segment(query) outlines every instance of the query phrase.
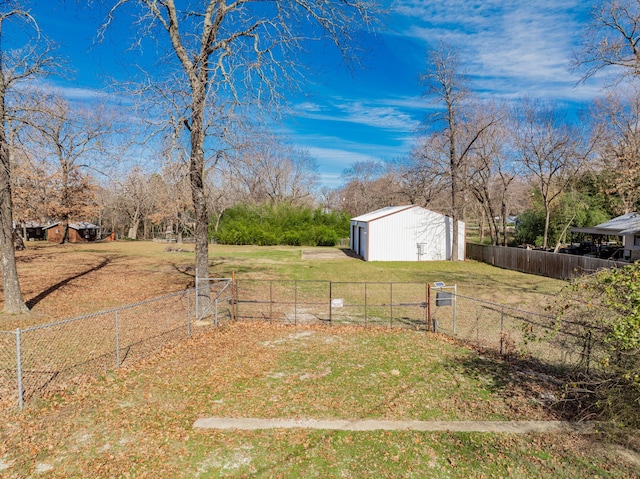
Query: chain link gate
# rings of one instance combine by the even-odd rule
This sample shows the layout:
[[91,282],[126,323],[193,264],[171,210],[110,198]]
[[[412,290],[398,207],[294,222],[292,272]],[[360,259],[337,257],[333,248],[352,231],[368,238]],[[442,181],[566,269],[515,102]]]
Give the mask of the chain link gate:
[[213,324],[218,326],[220,311],[220,304],[225,304],[228,306],[227,311],[227,316],[232,317],[233,293],[233,278],[199,278],[196,272],[195,301],[195,321],[206,321],[208,318],[213,317]]

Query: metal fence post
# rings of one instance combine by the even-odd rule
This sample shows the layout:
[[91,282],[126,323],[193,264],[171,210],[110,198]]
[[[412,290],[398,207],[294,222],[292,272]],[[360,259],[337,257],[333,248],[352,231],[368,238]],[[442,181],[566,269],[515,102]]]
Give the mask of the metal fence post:
[[294,283],[294,325],[297,325],[297,308],[298,304],[297,295],[298,291],[297,284],[297,280],[295,280]]
[[429,287],[429,283],[425,283],[425,297],[424,310],[425,330],[429,330],[428,319],[428,299]]
[[390,327],[392,330],[393,324],[393,283],[390,283]]
[[197,322],[199,315],[199,310],[198,312],[199,304],[199,299],[198,301],[199,293],[199,285],[198,270],[196,267],[195,272],[195,296],[194,305],[195,319]]
[[236,307],[237,293],[236,286],[235,271],[232,271],[231,276],[230,293],[231,291],[231,312],[230,310],[231,321],[235,321],[236,317]]
[[504,307],[503,305],[501,309],[500,330],[500,355],[503,355],[504,331]]
[[117,309],[115,312],[115,330],[116,362],[116,368],[118,369],[120,366],[120,356],[119,335],[119,317]]
[[367,301],[367,284],[369,283],[365,283],[364,286],[365,290],[364,304],[364,319],[365,327],[367,327],[368,312]]
[[232,272],[232,311],[231,309],[232,320],[238,320],[239,295],[239,285],[235,277],[235,272]]
[[188,290],[186,293],[187,307],[187,336],[191,338],[191,324],[190,303],[190,298]]
[[269,283],[269,321],[272,322],[273,320],[273,280],[270,280]]
[[24,398],[23,383],[22,370],[21,347],[21,332],[20,328],[16,328],[16,358],[17,376],[18,398],[19,409],[23,410],[24,406]]
[[332,325],[332,281],[329,281],[329,324]]
[[430,288],[430,283],[427,283],[427,296],[426,300],[427,318],[427,329],[430,331],[434,331],[435,333],[435,329],[432,325],[431,309],[430,292],[431,286]]
[[454,286],[454,290],[453,311],[453,333],[455,336],[456,332],[457,310],[457,284],[455,284]]

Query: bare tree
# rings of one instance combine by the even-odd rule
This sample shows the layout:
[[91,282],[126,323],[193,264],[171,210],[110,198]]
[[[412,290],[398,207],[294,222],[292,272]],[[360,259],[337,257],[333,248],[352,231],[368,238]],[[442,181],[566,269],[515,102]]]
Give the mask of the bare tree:
[[127,216],[129,226],[127,236],[132,239],[137,239],[140,225],[153,210],[153,195],[150,186],[149,178],[145,175],[139,167],[135,167],[118,187],[119,199],[118,203],[121,210]]
[[[193,204],[191,200],[191,193],[189,187],[189,175],[187,163],[173,163],[169,162],[163,167],[160,175],[153,175],[153,193],[155,200],[155,206],[151,218],[154,223],[164,223],[166,232],[176,235],[176,240],[181,243],[186,231],[193,230]],[[211,197],[211,190],[208,195]]]
[[435,145],[440,138],[433,135],[419,137],[418,143],[412,150],[409,156],[397,162],[395,171],[399,181],[400,190],[410,204],[414,204],[426,207],[433,205],[437,208],[449,211],[449,198],[443,199],[444,194],[449,187],[449,177],[446,166],[442,164],[442,158],[439,147]]
[[543,237],[543,249],[547,247],[552,202],[558,198],[581,170],[593,152],[597,138],[585,125],[570,124],[565,116],[557,107],[537,101],[524,100],[515,112],[517,119],[515,134],[515,148],[523,165],[534,177],[542,198],[545,210],[545,223]]
[[582,71],[584,80],[597,74],[603,70],[612,67],[619,67],[615,72],[620,76],[613,83],[617,83],[626,77],[637,77],[640,73],[640,2],[636,0],[604,0],[598,2],[592,12],[592,21],[585,31],[582,43],[582,48],[572,56],[572,69]]
[[509,194],[512,183],[518,174],[515,162],[512,157],[511,150],[511,144],[505,120],[507,116],[506,108],[489,104],[484,104],[482,109],[475,112],[476,116],[485,120],[478,119],[477,123],[486,123],[490,117],[494,122],[491,127],[486,129],[480,137],[470,155],[469,167],[466,177],[466,183],[480,205],[483,211],[482,217],[488,220],[491,239],[494,245],[500,244],[507,246],[507,218],[509,214]]
[[257,204],[267,202],[275,204],[286,202],[298,205],[309,205],[313,200],[313,193],[317,178],[315,161],[306,150],[295,147],[287,143],[283,139],[268,132],[256,130],[251,130],[238,144],[243,145],[235,150],[224,166],[227,170],[224,174],[228,177],[231,189],[236,190],[236,196],[241,196],[245,202]]
[[110,11],[106,27],[113,20],[118,10],[125,5],[137,6],[139,14],[136,22],[140,27],[141,38],[149,37],[170,42],[173,55],[166,59],[172,67],[171,81],[182,94],[178,97],[185,102],[176,109],[176,115],[188,129],[189,159],[189,175],[195,214],[196,269],[206,277],[208,269],[208,227],[209,219],[205,186],[205,165],[207,157],[219,158],[217,154],[207,155],[208,148],[207,137],[210,118],[216,118],[217,138],[223,138],[230,111],[221,108],[226,98],[231,98],[234,104],[268,100],[276,101],[280,98],[282,82],[293,78],[292,71],[298,68],[294,55],[309,37],[327,36],[344,53],[348,52],[353,41],[352,32],[371,24],[375,10],[374,3],[366,0],[346,0],[338,3],[328,0],[276,0],[267,5],[262,1],[251,0],[190,2],[177,4],[172,0],[118,0]]
[[344,211],[348,212],[351,216],[357,216],[383,207],[390,206],[406,202],[406,198],[401,197],[397,178],[389,170],[385,164],[375,161],[361,161],[353,164],[343,172],[342,176],[346,184],[341,188],[339,193],[342,199]]
[[619,214],[628,213],[635,210],[640,204],[640,88],[636,87],[622,94],[617,91],[609,91],[605,97],[597,102],[594,111],[594,116],[601,125],[603,134],[597,148],[600,159],[600,176],[605,186],[605,193],[618,200],[613,205]]
[[[14,149],[13,154],[12,178],[13,216],[16,223],[26,226],[26,221],[35,221],[44,222],[49,218],[48,203],[50,196],[50,166],[37,151],[28,151],[24,149]],[[23,237],[26,238],[26,232],[23,232]]]
[[327,186],[322,186],[319,191],[319,203],[322,209],[326,211],[343,211],[343,203],[342,198],[338,189],[333,189]]
[[[16,2],[3,0],[0,4],[0,183],[0,248],[2,259],[2,270],[4,299],[4,312],[9,313],[22,313],[28,311],[20,287],[17,271],[14,244],[14,229],[13,222],[11,149],[8,138],[7,125],[12,120],[17,121],[17,106],[21,101],[21,97],[24,93],[19,86],[34,78],[45,75],[55,67],[51,54],[52,50],[51,46],[41,38],[37,24],[31,15]],[[14,50],[7,50],[2,42],[6,30],[12,22],[19,22],[22,29],[32,32],[31,41]]]
[[489,117],[479,124],[469,119],[469,112],[474,102],[470,93],[457,50],[449,45],[441,44],[439,48],[429,53],[429,69],[422,79],[426,89],[426,95],[438,105],[438,111],[429,118],[428,125],[434,135],[442,137],[439,142],[443,149],[447,164],[451,197],[450,210],[453,224],[451,261],[459,260],[459,229],[458,222],[464,220],[464,179],[467,172],[468,157],[482,134],[495,123],[495,119]]
[[55,96],[50,96],[46,110],[41,110],[32,120],[33,129],[31,138],[39,144],[40,150],[54,166],[51,180],[55,187],[51,188],[50,209],[50,216],[59,219],[64,230],[62,242],[68,241],[68,226],[70,219],[83,220],[96,215],[97,203],[93,181],[88,170],[98,170],[102,161],[114,161],[117,157],[114,148],[110,148],[108,139],[115,131],[111,114],[107,109],[95,104],[90,110],[74,107],[65,99]]
[[116,188],[112,185],[108,185],[101,187],[97,187],[96,196],[98,204],[98,224],[103,231],[110,231],[113,235],[114,239],[125,235],[126,233],[123,229],[126,223],[126,219],[120,210],[118,203],[118,198]]
[[636,207],[640,185],[640,163],[638,159],[638,90],[636,86],[623,84],[626,79],[632,83],[640,77],[640,0],[600,0],[593,9],[591,21],[584,33],[581,48],[573,54],[572,69],[582,72],[582,81],[605,71],[612,73],[612,85],[631,88],[629,92],[620,96],[618,91],[609,92],[607,97],[597,108],[597,114],[600,118],[604,133],[604,138],[601,148],[601,155],[606,165],[603,176],[608,186],[608,193],[615,193],[621,201],[620,211],[627,212]]

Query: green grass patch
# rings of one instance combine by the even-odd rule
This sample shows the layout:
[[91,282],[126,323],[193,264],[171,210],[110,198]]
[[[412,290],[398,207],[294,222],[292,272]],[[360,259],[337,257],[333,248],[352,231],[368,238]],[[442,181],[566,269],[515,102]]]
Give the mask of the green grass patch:
[[563,281],[498,268],[477,261],[451,262],[445,261],[423,262],[367,262],[345,256],[340,259],[303,259],[302,250],[322,251],[326,250],[339,251],[335,248],[274,247],[246,247],[215,245],[210,248],[211,269],[218,276],[230,276],[234,271],[238,278],[298,280],[322,280],[338,282],[415,282],[430,283],[442,281],[449,285],[457,285],[459,294],[521,307],[540,309],[540,305],[545,303],[567,284]]
[[199,448],[200,477],[212,478],[225,477],[259,477],[322,478],[331,477],[364,478],[392,477],[405,478],[552,478],[597,477],[602,478],[637,477],[633,467],[619,467],[609,463],[614,457],[602,451],[593,456],[593,446],[581,438],[569,437],[566,445],[552,437],[518,436],[505,434],[390,432],[371,432],[355,433],[335,431],[275,431],[206,434]]
[[297,328],[258,326],[244,323],[206,334],[173,348],[131,370],[108,374],[99,380],[75,387],[21,414],[4,413],[0,420],[0,456],[3,478],[31,477],[44,468],[50,468],[43,477],[57,478],[170,477],[201,478],[236,477],[348,478],[407,477],[464,478],[473,477],[551,478],[594,477],[638,477],[639,469],[596,436],[541,434],[524,435],[402,431],[351,432],[327,430],[289,430],[235,431],[193,430],[193,421],[205,416],[338,418],[437,419],[546,419],[554,416],[538,402],[530,378],[520,381],[511,366],[424,333],[404,331],[395,332],[357,328]]
[[254,411],[258,417],[298,417],[358,419],[374,418],[427,420],[438,419],[506,419],[514,415],[499,397],[504,379],[497,371],[485,369],[479,364],[473,364],[474,353],[454,345],[432,340],[430,336],[420,332],[391,334],[365,333],[350,336],[305,332],[275,341],[253,346],[266,349],[277,355],[277,359],[263,375],[244,378],[227,388],[217,400],[211,415],[233,417],[242,416],[246,410]]

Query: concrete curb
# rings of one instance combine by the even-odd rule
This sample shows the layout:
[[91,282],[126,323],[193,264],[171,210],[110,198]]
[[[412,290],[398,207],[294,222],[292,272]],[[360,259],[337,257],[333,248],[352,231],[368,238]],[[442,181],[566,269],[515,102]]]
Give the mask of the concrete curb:
[[199,429],[243,430],[284,429],[316,429],[354,431],[394,430],[421,431],[470,432],[519,434],[536,433],[565,433],[588,434],[596,432],[599,423],[595,422],[539,421],[436,421],[390,420],[355,420],[287,419],[233,418],[210,417],[197,419],[192,427]]

